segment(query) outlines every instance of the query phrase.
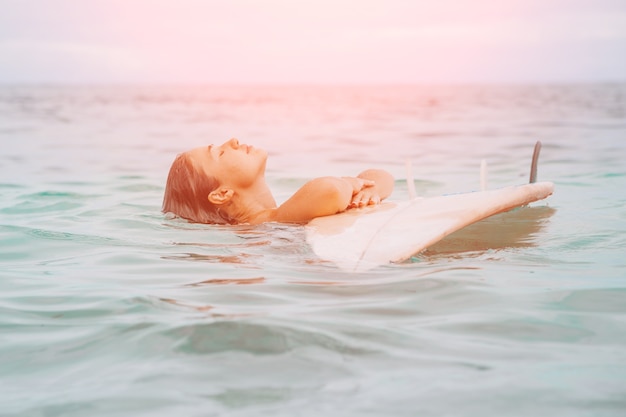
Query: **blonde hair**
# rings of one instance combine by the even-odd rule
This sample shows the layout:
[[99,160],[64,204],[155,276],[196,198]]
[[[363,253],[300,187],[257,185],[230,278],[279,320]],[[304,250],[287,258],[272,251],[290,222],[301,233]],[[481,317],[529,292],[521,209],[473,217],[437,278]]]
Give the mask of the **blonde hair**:
[[162,208],[163,213],[171,213],[195,223],[220,224],[228,224],[234,222],[221,211],[219,207],[209,202],[208,195],[213,191],[218,188],[219,184],[217,180],[196,169],[192,160],[184,153],[177,156],[171,166],[168,176],[165,189]]

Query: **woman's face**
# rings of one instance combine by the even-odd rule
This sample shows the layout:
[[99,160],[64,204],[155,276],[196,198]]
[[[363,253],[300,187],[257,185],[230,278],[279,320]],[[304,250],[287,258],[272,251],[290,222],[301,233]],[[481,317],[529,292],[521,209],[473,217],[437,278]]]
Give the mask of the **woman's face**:
[[267,152],[242,143],[241,145],[237,139],[231,139],[220,145],[211,145],[207,147],[202,147],[196,148],[188,152],[188,154],[196,169],[202,169],[207,175],[215,178],[221,185],[225,186],[246,188],[253,184],[257,179],[263,178],[264,174],[267,157]]

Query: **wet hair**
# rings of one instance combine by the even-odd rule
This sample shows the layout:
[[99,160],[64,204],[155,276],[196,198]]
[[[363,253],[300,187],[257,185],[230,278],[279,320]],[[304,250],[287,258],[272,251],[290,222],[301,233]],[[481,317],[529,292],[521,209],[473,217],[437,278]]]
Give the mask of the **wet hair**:
[[234,222],[220,208],[209,201],[208,196],[211,192],[218,188],[219,184],[217,180],[196,169],[192,161],[186,153],[177,156],[171,166],[168,176],[165,189],[162,208],[163,213],[172,213],[180,217],[196,223],[219,224],[228,224]]

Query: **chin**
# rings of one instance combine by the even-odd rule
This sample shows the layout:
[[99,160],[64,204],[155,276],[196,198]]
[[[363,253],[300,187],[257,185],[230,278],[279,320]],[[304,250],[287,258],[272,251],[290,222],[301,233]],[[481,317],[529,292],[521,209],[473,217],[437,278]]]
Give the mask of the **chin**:
[[258,150],[258,152],[260,163],[259,171],[260,173],[264,174],[266,168],[266,164],[268,155],[266,151],[264,150]]

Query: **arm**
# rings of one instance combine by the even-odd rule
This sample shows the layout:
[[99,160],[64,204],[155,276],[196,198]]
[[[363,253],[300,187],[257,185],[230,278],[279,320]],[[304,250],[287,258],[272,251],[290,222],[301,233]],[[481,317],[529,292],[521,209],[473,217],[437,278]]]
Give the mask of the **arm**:
[[344,177],[343,178],[333,177],[321,177],[308,182],[302,187],[276,210],[275,220],[281,222],[305,223],[314,218],[338,213],[347,209],[352,200],[353,196],[365,188],[372,187],[373,184],[368,179]]
[[394,188],[394,177],[386,171],[375,169],[370,169],[360,173],[357,178],[373,181],[374,185],[372,187],[364,188],[354,195],[350,203],[350,207],[359,207],[370,204],[378,204],[392,193]]

